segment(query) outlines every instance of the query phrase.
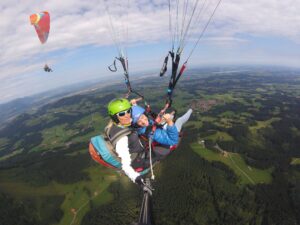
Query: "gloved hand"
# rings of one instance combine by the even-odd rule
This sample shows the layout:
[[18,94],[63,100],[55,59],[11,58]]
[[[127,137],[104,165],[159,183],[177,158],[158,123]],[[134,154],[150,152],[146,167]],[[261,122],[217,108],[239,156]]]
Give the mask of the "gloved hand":
[[135,180],[135,183],[139,185],[140,186],[144,186],[145,184],[144,180],[143,180],[142,176],[138,176]]

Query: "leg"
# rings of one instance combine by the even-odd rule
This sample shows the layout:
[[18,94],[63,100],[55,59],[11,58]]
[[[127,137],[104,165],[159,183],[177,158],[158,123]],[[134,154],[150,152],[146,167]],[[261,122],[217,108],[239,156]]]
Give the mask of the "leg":
[[153,151],[155,155],[155,159],[160,161],[160,160],[164,159],[167,155],[169,155],[171,151],[169,147],[170,146],[163,146],[157,145],[159,146],[154,146]]
[[189,119],[191,115],[193,110],[191,109],[189,109],[184,115],[180,117],[176,120],[175,125],[179,133],[181,131],[182,127]]

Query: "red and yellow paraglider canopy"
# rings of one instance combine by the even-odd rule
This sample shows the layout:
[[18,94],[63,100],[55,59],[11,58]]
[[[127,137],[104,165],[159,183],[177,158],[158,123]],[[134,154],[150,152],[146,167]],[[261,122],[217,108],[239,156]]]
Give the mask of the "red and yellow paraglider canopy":
[[43,44],[47,41],[50,29],[50,15],[48,12],[44,11],[45,12],[42,12],[30,15],[30,21],[32,25],[34,25],[36,31],[40,41]]

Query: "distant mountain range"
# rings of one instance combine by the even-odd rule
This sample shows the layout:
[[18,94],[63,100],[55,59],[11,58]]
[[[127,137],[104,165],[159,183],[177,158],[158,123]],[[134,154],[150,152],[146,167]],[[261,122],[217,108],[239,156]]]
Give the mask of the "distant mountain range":
[[14,118],[22,113],[26,112],[29,110],[34,110],[50,102],[55,101],[67,95],[71,95],[76,94],[79,92],[83,92],[91,90],[94,88],[99,88],[99,86],[104,86],[108,84],[108,82],[112,81],[107,79],[103,83],[103,80],[100,84],[98,80],[89,81],[78,84],[62,87],[45,92],[31,96],[22,98],[19,98],[3,104],[0,104],[0,129],[6,124]]
[[[88,92],[94,89],[98,89],[100,87],[104,87],[110,84],[115,83],[119,83],[123,82],[123,77],[118,75],[107,78],[92,80],[55,89],[27,97],[15,99],[7,103],[0,104],[0,130],[6,124],[18,115],[25,112],[29,110],[35,110],[44,105],[52,101],[55,101],[68,95],[72,95],[77,94],[83,92]],[[278,74],[278,71],[282,70],[285,72],[279,74],[284,75],[292,75],[299,74],[299,70],[290,68],[272,66],[224,66],[214,67],[210,66],[210,67],[195,68],[191,68],[186,72],[191,74],[200,72],[205,72],[209,74],[223,74],[236,72],[240,72],[249,70],[254,71],[256,70],[261,71],[265,70],[270,71],[275,70]],[[140,80],[151,76],[155,76],[158,74],[153,71],[146,71],[148,72],[131,73],[131,80]]]
[[[107,86],[108,84],[119,83],[123,83],[123,77],[118,75],[116,76],[112,76],[108,78],[107,77],[99,79],[96,79],[79,83],[80,84],[75,84],[54,89],[41,93],[26,97],[13,100],[7,103],[0,104],[0,130],[6,124],[14,118],[22,113],[26,112],[29,110],[35,110],[42,106],[47,104],[50,102],[58,100],[69,95],[73,95],[81,93],[87,92]],[[156,74],[153,72],[148,72],[136,73],[131,75],[132,80],[136,80],[143,79],[146,77],[153,76]]]

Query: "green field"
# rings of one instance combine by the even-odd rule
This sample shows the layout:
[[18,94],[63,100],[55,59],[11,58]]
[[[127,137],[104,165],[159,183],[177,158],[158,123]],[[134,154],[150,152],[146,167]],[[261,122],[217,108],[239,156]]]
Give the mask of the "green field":
[[300,158],[292,158],[291,163],[291,165],[300,165]]
[[253,126],[251,126],[249,127],[250,131],[254,133],[255,135],[257,131],[257,130],[268,127],[269,126],[274,122],[278,121],[281,119],[279,118],[275,117],[268,120],[264,121],[256,121],[257,125]]
[[0,157],[0,161],[3,161],[7,159],[17,155],[18,154],[22,153],[23,151],[23,149],[18,149],[20,150],[16,150],[11,153],[6,155],[2,157]]
[[81,182],[71,186],[72,189],[65,194],[65,199],[60,208],[64,211],[64,216],[58,225],[71,224],[71,220],[73,225],[80,224],[83,217],[90,209],[91,202],[97,205],[106,203],[112,200],[112,194],[107,191],[107,187],[114,181],[117,179],[116,173],[112,173],[111,175],[107,174],[104,175],[99,169],[99,165],[88,169],[89,174],[91,179],[89,182]]
[[[103,131],[106,124],[106,120],[98,113],[96,113],[91,116],[86,116],[74,123],[72,128],[68,128],[68,124],[62,124],[51,127],[43,130],[42,133],[43,140],[41,144],[31,149],[31,152],[38,151],[43,151],[51,149],[58,147],[62,147],[67,145],[71,143],[87,141],[90,137],[95,136],[99,134]],[[93,132],[89,132],[85,134],[81,134],[88,128],[93,128],[94,130]]]
[[[88,172],[90,180],[67,185],[52,182],[44,186],[35,187],[24,182],[19,181],[14,178],[15,170],[8,171],[4,174],[0,174],[0,190],[11,195],[20,200],[25,199],[31,199],[36,202],[37,202],[44,197],[64,196],[64,201],[60,207],[63,212],[63,216],[58,225],[75,224],[80,224],[83,217],[90,209],[91,201],[95,205],[104,204],[112,200],[112,194],[107,191],[108,186],[114,181],[117,180],[117,173],[109,170],[98,165],[87,169],[86,172]],[[37,213],[42,214],[43,209],[39,208]]]
[[215,134],[205,137],[206,140],[211,140],[215,142],[218,141],[232,141],[233,139],[230,135],[225,132],[217,131]]
[[254,168],[252,168],[245,163],[245,162],[239,154],[235,153],[226,152],[225,154],[219,153],[217,153],[211,150],[207,149],[200,145],[196,143],[192,143],[194,144],[191,144],[192,149],[202,157],[207,160],[211,162],[212,161],[218,161],[223,163],[233,170],[235,174],[239,177],[239,183],[243,185],[247,184],[251,184],[253,185],[261,183],[270,183],[272,180],[271,175],[272,169],[262,170]]
[[256,121],[256,125],[254,126],[250,126],[249,129],[251,133],[248,136],[249,140],[251,140],[251,142],[257,146],[262,147],[263,149],[264,145],[264,140],[262,136],[260,135],[259,135],[258,131],[261,129],[263,129],[271,126],[272,123],[280,120],[280,118],[274,117],[268,120],[262,121]]
[[8,143],[8,139],[6,138],[0,138],[0,151],[6,147],[4,146]]
[[33,126],[43,123],[44,121],[51,122],[55,121],[56,119],[55,115],[50,113],[47,113],[47,114],[40,116],[36,118],[32,118],[32,119],[26,121],[25,125],[28,126]]
[[294,136],[296,137],[296,136],[300,137],[300,130],[295,127],[292,127],[291,130],[292,131]]
[[231,94],[216,94],[212,95],[202,95],[203,99],[206,100],[215,100],[215,99],[227,102],[227,103],[234,102],[235,100],[234,96]]

